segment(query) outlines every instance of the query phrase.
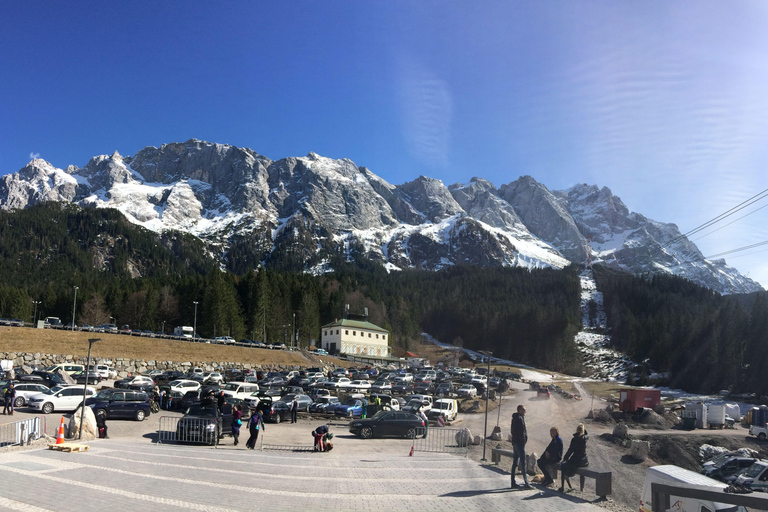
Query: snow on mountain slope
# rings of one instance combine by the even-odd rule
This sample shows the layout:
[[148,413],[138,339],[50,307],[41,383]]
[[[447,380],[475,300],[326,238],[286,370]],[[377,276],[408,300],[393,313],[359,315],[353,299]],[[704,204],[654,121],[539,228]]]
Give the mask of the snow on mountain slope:
[[708,262],[693,244],[685,239],[663,248],[664,244],[680,234],[676,226],[653,221],[630,211],[609,189],[580,184],[565,191],[551,191],[528,175],[498,188],[482,178],[446,187],[441,181],[423,176],[402,185],[393,185],[347,159],[332,159],[314,154],[273,161],[249,149],[195,140],[144,148],[131,158],[116,153],[93,157],[83,169],[71,165],[63,171],[38,158],[16,173],[0,176],[0,210],[20,209],[45,201],[73,202],[77,205],[119,209],[131,221],[155,231],[178,230],[194,234],[210,244],[230,269],[242,271],[255,263],[274,264],[289,258],[294,265],[304,261],[306,270],[325,271],[334,254],[342,253],[351,261],[356,258],[372,259],[391,269],[417,268],[439,269],[449,265],[563,267],[570,262],[582,263],[589,251],[595,260],[632,273],[668,272],[680,275],[723,293],[741,293],[763,289],[721,260]]

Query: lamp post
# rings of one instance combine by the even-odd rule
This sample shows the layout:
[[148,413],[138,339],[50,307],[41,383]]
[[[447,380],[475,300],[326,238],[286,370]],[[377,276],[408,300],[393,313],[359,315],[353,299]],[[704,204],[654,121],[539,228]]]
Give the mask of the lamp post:
[[[75,327],[75,315],[76,309],[77,291],[79,288],[78,286],[74,286],[74,301],[73,306],[72,325],[72,329],[70,330],[74,331]],[[87,376],[86,379],[87,381]]]
[[194,307],[194,315],[193,334],[193,341],[196,341],[196,323],[197,311],[198,301],[193,301]]
[[33,325],[33,327],[35,327],[37,323],[37,311],[38,305],[39,305],[43,302],[39,301],[32,301],[32,302],[34,305]]
[[79,439],[82,440],[83,419],[85,414],[84,412],[86,405],[85,403],[86,399],[88,381],[89,377],[90,365],[90,359],[92,344],[102,339],[98,338],[96,339],[88,339],[89,346],[87,359],[87,363],[85,377],[85,382],[83,390],[83,398],[81,416],[80,426],[79,431]]
[[[489,393],[488,384],[486,379],[486,389],[485,418],[484,425],[483,448],[483,456],[481,461],[486,462],[486,451],[487,429],[488,407],[488,401]],[[484,355],[487,357],[488,371],[486,377],[490,374],[490,357],[492,356],[492,352],[488,351],[478,351],[479,353]]]
[[165,333],[164,326],[165,322],[164,320],[160,323],[162,323],[162,327],[161,330],[164,335]]

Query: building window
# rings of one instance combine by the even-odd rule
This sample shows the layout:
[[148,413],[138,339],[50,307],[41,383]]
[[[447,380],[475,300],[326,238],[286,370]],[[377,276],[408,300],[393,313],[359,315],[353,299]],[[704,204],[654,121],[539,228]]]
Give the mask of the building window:
[[345,330],[345,335],[349,335],[349,331],[347,330]]
[[382,335],[382,339],[385,340],[386,340],[386,335]]
[[377,333],[376,335],[376,339],[379,339],[379,335]]
[[339,335],[339,331],[337,328],[336,333],[336,335]]
[[354,336],[356,336],[356,331],[353,331],[352,334]]
[[372,334],[371,333],[367,333],[369,334],[369,338],[373,337],[372,336]]

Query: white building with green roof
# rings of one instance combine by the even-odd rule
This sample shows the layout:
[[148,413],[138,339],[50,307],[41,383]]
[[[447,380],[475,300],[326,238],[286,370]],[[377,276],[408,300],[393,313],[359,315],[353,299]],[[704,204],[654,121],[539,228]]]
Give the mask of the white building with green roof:
[[338,353],[357,356],[380,357],[391,357],[391,351],[389,344],[390,333],[386,330],[365,320],[356,320],[345,318],[322,326],[321,346],[330,354]]

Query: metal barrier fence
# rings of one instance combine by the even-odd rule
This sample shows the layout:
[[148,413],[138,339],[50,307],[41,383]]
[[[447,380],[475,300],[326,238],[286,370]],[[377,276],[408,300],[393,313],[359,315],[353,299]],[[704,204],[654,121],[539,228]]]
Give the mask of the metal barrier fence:
[[423,438],[425,432],[423,428],[418,428],[416,437],[413,441],[413,447],[414,451],[424,452],[453,453],[467,456],[469,443],[465,443],[462,447],[457,440],[462,438],[458,434],[462,430],[442,427],[429,427],[426,438]]
[[182,418],[176,417],[162,416],[159,419],[158,434],[158,444],[173,442],[183,442],[203,444],[214,446],[218,445],[219,434],[221,430],[215,419],[211,418]]
[[0,426],[0,446],[6,446],[23,445],[40,438],[45,434],[46,424],[46,420],[44,416],[37,416],[28,419],[7,423]]

